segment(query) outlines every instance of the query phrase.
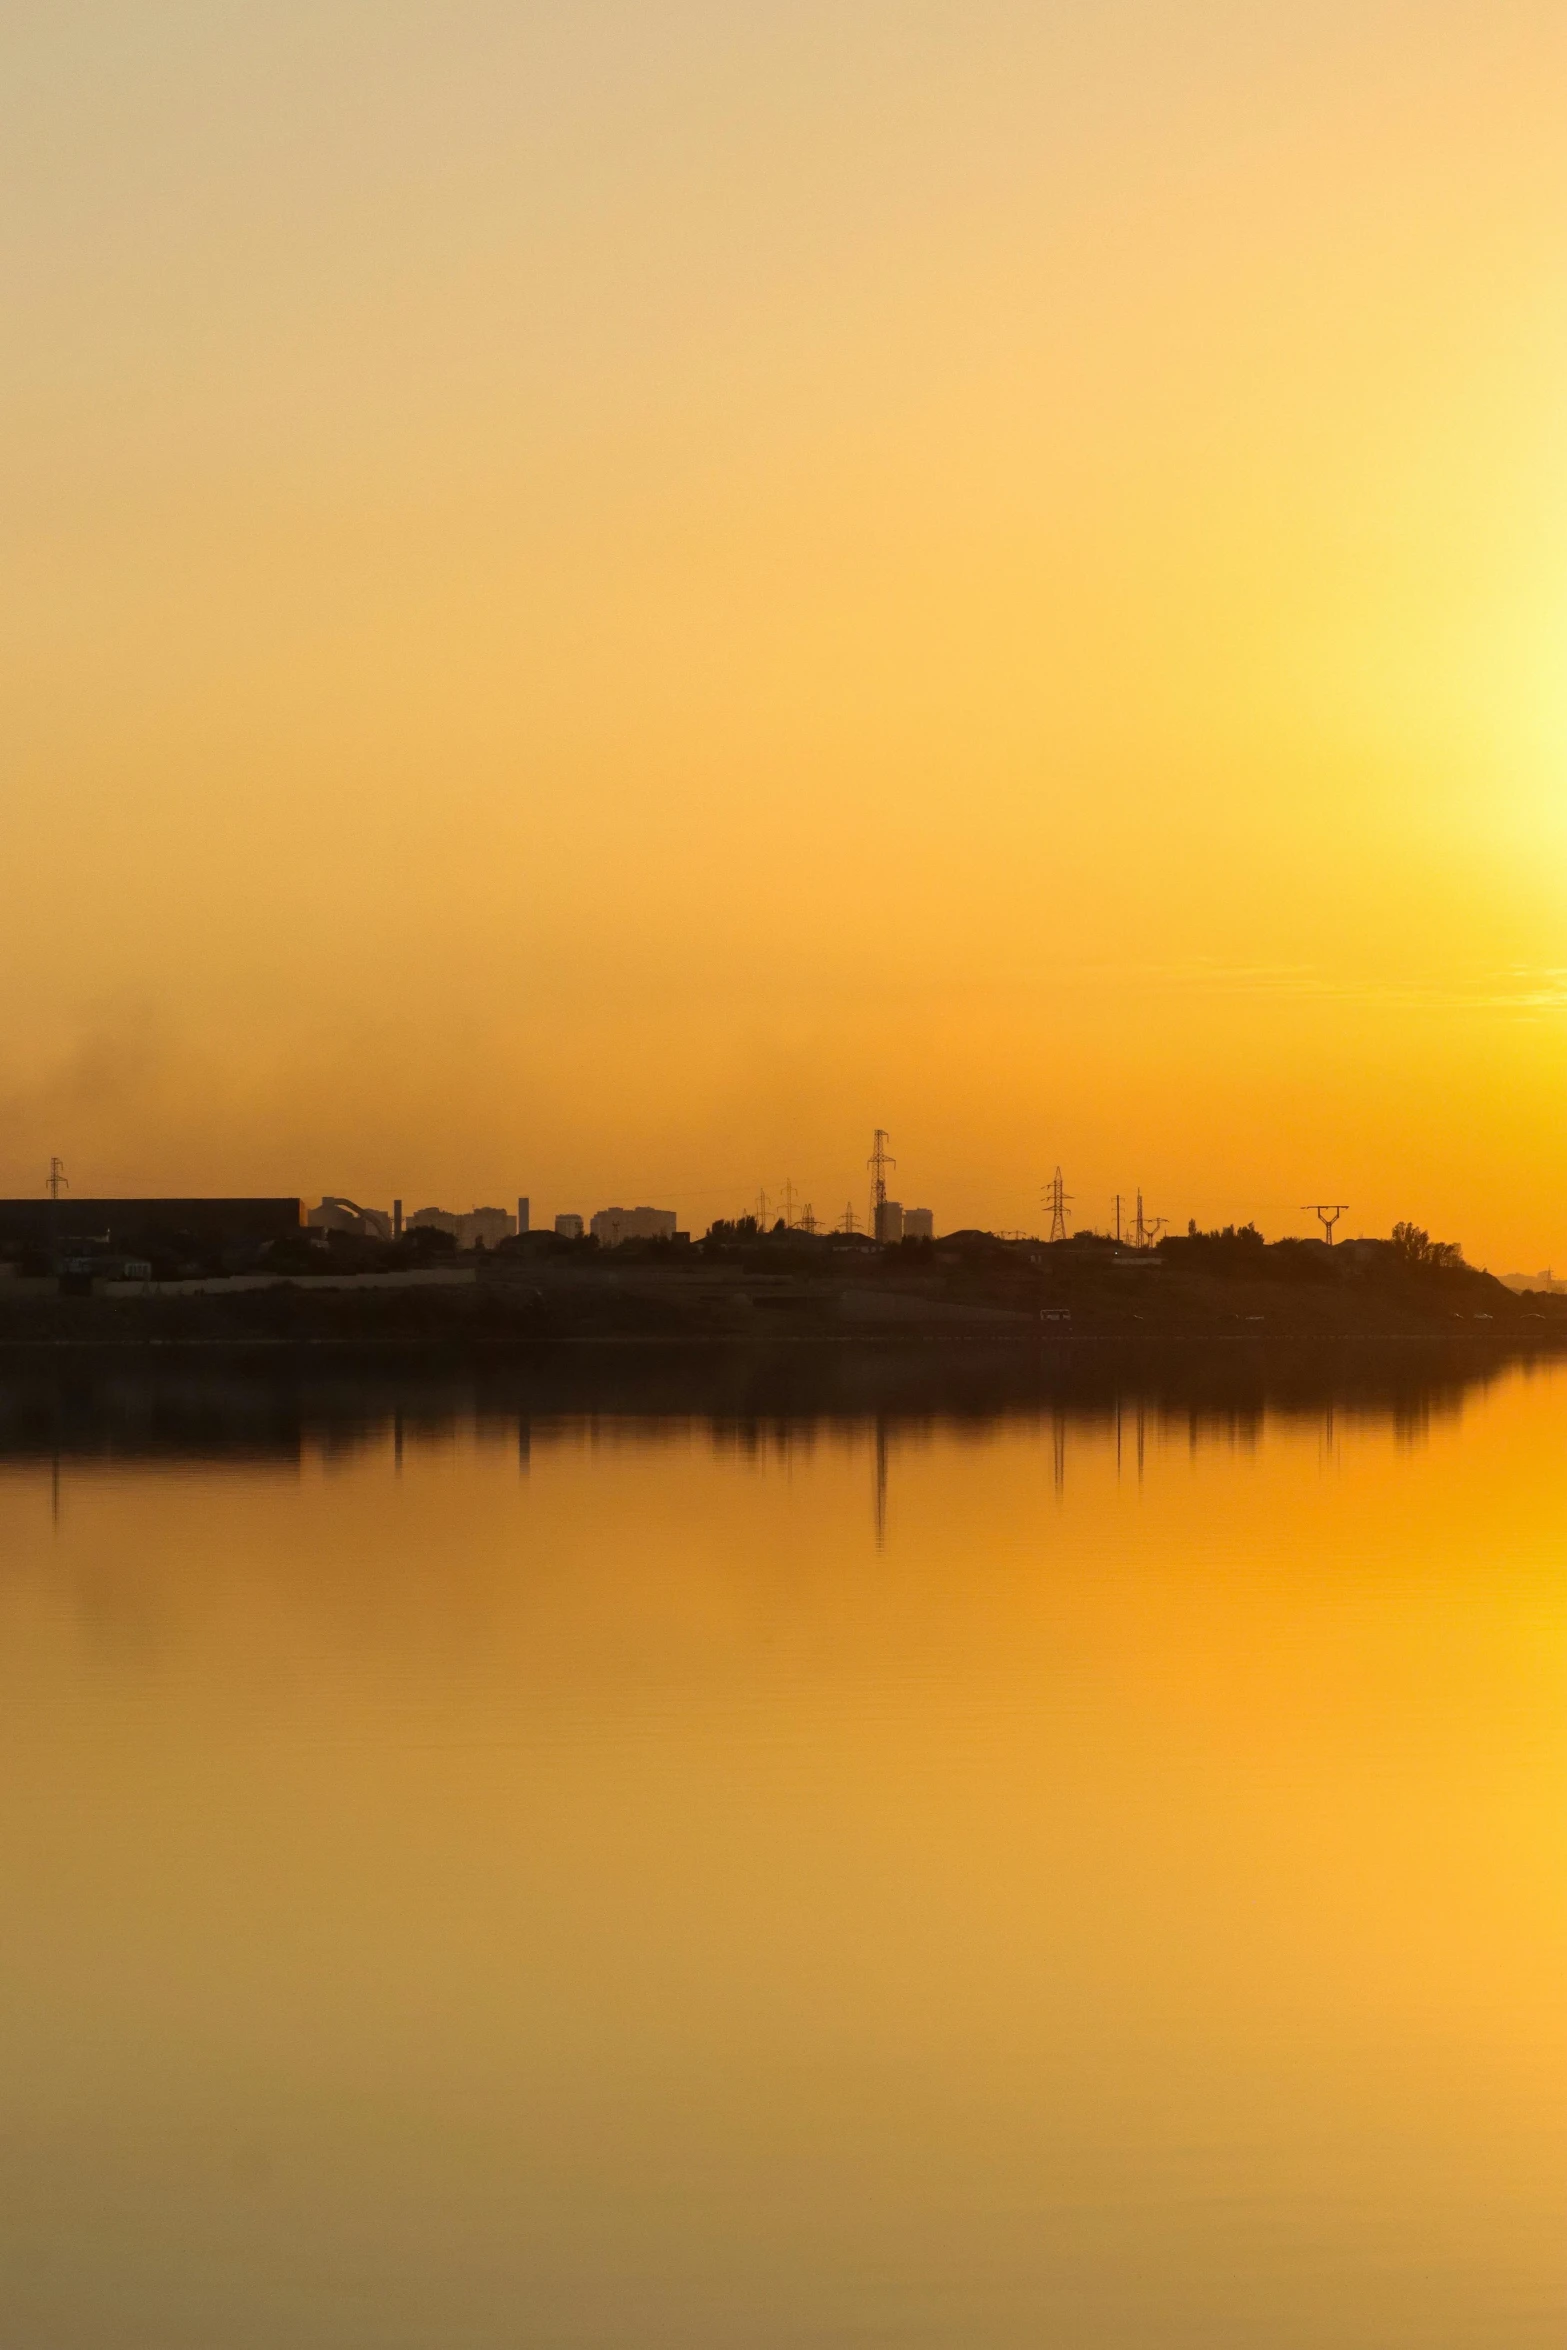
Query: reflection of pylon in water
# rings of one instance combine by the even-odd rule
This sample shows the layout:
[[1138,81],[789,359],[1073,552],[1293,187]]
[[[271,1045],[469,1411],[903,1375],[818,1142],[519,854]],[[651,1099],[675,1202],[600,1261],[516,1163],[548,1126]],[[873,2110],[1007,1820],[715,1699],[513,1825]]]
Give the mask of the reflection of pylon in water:
[[1059,1164],[1043,1194],[1045,1204],[1049,1207],[1051,1220],[1048,1238],[1051,1243],[1067,1239],[1068,1212],[1072,1195],[1065,1194],[1062,1171]]

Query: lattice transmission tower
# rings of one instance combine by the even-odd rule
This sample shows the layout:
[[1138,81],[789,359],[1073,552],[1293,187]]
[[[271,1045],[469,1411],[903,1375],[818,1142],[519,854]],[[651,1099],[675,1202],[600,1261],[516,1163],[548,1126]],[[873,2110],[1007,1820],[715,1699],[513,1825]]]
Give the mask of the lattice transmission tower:
[[886,1148],[889,1138],[885,1130],[875,1129],[873,1151],[866,1165],[872,1177],[870,1200],[871,1211],[870,1229],[874,1237],[881,1238],[884,1211],[887,1199],[886,1174],[898,1163]]
[[1165,1221],[1163,1217],[1146,1217],[1144,1209],[1143,1198],[1140,1187],[1136,1194],[1136,1209],[1133,1236],[1134,1245],[1139,1251],[1151,1248],[1164,1228]]
[[1068,1215],[1073,1195],[1065,1194],[1062,1168],[1058,1165],[1042,1195],[1044,1203],[1050,1210],[1050,1227],[1048,1236],[1049,1242],[1065,1241],[1068,1236]]

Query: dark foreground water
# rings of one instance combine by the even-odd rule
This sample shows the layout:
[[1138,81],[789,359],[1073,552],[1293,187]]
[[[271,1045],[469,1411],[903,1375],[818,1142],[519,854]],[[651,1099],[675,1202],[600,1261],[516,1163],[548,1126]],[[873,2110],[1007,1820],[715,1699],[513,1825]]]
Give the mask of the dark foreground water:
[[938,2350],[1560,2350],[1567,2321],[1567,1372],[1247,1374],[1062,1379],[1053,1393],[769,1407],[660,1414],[540,1396],[120,1380],[0,1391],[0,2340],[21,2350],[623,2350],[915,2344]]

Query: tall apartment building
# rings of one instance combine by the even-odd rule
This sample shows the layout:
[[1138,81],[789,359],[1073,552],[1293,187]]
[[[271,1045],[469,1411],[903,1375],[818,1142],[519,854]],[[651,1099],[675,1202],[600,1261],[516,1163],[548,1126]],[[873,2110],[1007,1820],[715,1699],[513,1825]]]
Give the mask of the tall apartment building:
[[899,1201],[887,1200],[877,1205],[874,1238],[880,1242],[895,1244],[904,1239],[930,1239],[934,1237],[934,1215],[932,1209],[921,1207],[904,1207]]

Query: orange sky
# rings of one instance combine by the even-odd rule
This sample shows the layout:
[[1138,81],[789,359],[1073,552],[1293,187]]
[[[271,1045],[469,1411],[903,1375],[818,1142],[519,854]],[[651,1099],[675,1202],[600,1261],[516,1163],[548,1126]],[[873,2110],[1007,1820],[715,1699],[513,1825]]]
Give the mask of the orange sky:
[[1496,1266],[1567,1261],[1567,305],[1567,21],[1559,6],[1330,0],[798,5],[169,5],[12,6],[0,34],[3,501],[0,1187],[34,1192],[55,1149],[81,1191],[233,1188],[581,1208],[650,1198],[698,1226],[790,1174],[823,1215],[859,1199],[872,1126],[892,1130],[902,1194],[956,1223],[1035,1224],[1038,1186],[1058,1159],[1089,1221],[1140,1181],[1153,1209],[1301,1231],[1300,1200],[1348,1199],[1356,1229],[1411,1214]]

